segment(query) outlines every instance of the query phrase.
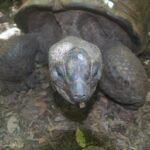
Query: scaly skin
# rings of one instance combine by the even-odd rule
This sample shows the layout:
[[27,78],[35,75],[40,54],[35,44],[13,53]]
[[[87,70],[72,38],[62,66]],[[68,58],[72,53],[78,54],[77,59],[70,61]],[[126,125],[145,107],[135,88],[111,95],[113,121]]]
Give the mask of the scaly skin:
[[103,72],[102,77],[100,81],[100,86],[101,88],[104,92],[106,94],[110,97],[115,101],[121,104],[126,107],[130,108],[135,109],[143,105],[145,100],[145,96],[147,92],[147,85],[146,87],[147,80],[147,76],[145,72],[144,68],[138,58],[132,53],[130,49],[123,45],[122,43],[114,41],[109,41],[105,44],[103,48],[104,50],[102,54],[103,56],[104,69]]
[[36,41],[34,37],[34,35],[30,34],[32,35],[28,35],[17,37],[15,37],[6,41],[1,40],[0,49],[0,80],[13,81],[20,81],[24,79],[32,73],[34,66],[35,57],[36,51],[38,47],[38,43]]

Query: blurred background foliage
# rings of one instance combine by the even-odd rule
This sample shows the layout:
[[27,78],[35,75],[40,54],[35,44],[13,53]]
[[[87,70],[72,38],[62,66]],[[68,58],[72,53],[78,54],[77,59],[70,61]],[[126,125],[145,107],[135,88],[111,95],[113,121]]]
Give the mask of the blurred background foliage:
[[22,0],[0,0],[0,11],[9,11],[11,6],[14,5],[18,5],[18,6],[22,4]]

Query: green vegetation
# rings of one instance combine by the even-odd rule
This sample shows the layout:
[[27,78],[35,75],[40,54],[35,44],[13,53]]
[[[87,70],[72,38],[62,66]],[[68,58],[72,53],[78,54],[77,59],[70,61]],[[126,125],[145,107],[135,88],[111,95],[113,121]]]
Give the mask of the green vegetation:
[[8,11],[13,4],[20,5],[22,0],[0,0],[0,10],[4,11]]
[[76,140],[79,146],[83,148],[87,147],[86,146],[86,140],[83,132],[78,128],[76,131]]

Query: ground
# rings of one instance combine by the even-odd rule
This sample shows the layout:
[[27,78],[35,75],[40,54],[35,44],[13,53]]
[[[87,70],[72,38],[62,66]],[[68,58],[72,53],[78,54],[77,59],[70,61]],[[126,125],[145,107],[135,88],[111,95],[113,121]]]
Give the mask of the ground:
[[[2,89],[0,96],[0,150],[76,150],[140,150],[149,150],[150,148],[150,98],[150,92],[148,93],[145,105],[136,111],[128,110],[117,104],[116,104],[100,92],[94,94],[94,95],[87,107],[83,109],[79,109],[78,106],[73,106],[65,101],[50,87],[49,80],[48,70],[47,66],[41,66],[37,64],[35,66],[35,70],[26,82],[26,83],[20,86],[16,87],[16,91],[12,93],[6,89]],[[7,29],[15,26],[10,15],[0,12],[0,31],[1,33]],[[147,70],[149,76],[149,72],[150,60],[143,56],[141,59]],[[79,128],[83,135],[82,139],[77,133]],[[150,78],[148,82],[150,85]],[[150,89],[149,85],[148,89]]]

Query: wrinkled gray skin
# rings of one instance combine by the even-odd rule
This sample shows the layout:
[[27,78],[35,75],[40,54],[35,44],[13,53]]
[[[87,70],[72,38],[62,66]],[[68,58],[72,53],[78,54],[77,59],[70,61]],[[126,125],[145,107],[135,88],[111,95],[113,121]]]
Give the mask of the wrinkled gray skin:
[[[31,14],[23,31],[28,33],[8,47],[4,47],[0,51],[0,79],[10,81],[21,81],[31,73],[34,68],[34,62],[37,61],[44,64],[49,62],[49,66],[51,81],[52,84],[61,95],[67,100],[72,103],[78,103],[84,101],[88,101],[95,90],[95,89],[99,80],[100,82],[100,86],[104,93],[117,102],[128,107],[138,108],[140,106],[144,103],[146,92],[146,75],[143,67],[136,56],[131,51],[138,48],[126,31],[115,22],[105,17],[84,11],[74,10],[70,11],[60,12],[53,14],[48,11],[38,10],[38,9]],[[67,36],[75,36],[73,37],[64,38]],[[47,58],[49,50],[49,58]]]

